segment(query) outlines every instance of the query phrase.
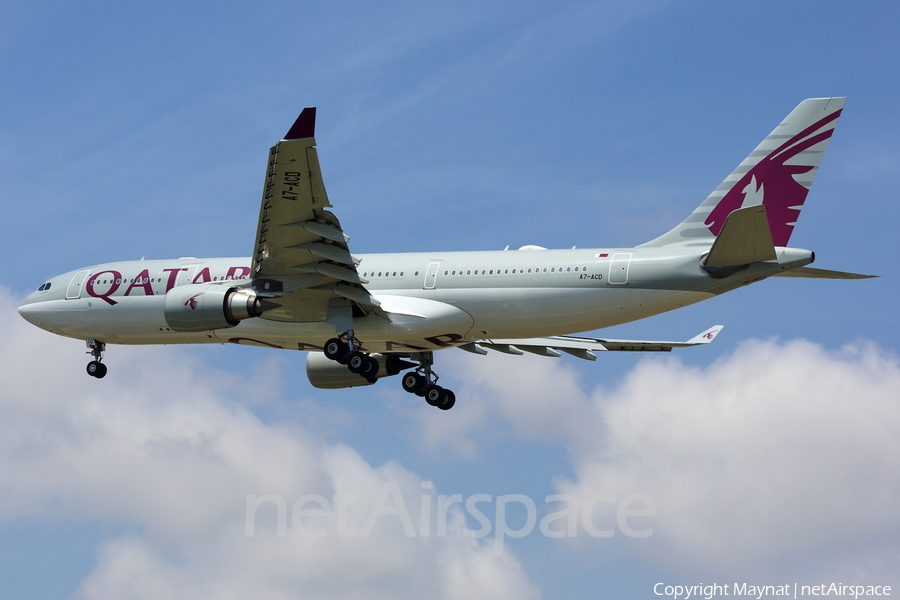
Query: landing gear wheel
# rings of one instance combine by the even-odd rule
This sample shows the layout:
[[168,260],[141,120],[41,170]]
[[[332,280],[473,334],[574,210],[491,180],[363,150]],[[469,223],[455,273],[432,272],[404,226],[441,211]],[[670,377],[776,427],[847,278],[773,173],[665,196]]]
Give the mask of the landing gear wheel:
[[353,352],[350,356],[347,362],[347,366],[350,371],[355,374],[362,374],[368,365],[368,356],[360,352]]
[[91,376],[99,379],[104,377],[107,373],[107,367],[103,364],[98,361],[92,361],[88,363],[86,370],[88,374]]
[[441,403],[436,406],[442,410],[448,410],[452,408],[455,404],[456,398],[454,393],[450,390],[444,389],[444,397]]
[[433,359],[433,352],[413,353],[410,358],[420,363],[418,368],[403,375],[402,380],[402,387],[408,392],[424,398],[429,405],[438,407],[443,410],[448,410],[455,405],[456,398],[453,392],[438,385],[438,376],[432,371]]
[[432,406],[438,406],[445,397],[445,389],[437,385],[431,385],[425,390],[425,394],[424,396],[427,403]]
[[98,341],[92,338],[85,339],[88,352],[94,359],[86,366],[87,373],[91,376],[99,379],[104,377],[107,373],[107,367],[101,363],[106,346],[104,342]]
[[411,372],[404,375],[402,381],[402,388],[409,393],[418,394],[420,390],[423,391],[427,384],[425,377],[415,372]]
[[380,367],[378,360],[370,356],[366,356],[365,364],[359,374],[368,379],[375,379]]
[[332,338],[327,341],[324,347],[324,353],[327,358],[335,361],[341,364],[347,364],[348,358],[347,345],[337,338]]

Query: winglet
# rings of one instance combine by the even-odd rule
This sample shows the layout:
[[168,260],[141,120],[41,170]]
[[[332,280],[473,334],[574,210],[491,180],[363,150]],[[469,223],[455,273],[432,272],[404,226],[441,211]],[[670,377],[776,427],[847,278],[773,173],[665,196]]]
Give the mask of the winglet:
[[710,343],[725,326],[718,325],[710,328],[686,342],[686,345],[697,345]]
[[312,138],[315,134],[315,129],[316,107],[306,107],[300,114],[292,126],[283,139],[288,140],[307,138]]

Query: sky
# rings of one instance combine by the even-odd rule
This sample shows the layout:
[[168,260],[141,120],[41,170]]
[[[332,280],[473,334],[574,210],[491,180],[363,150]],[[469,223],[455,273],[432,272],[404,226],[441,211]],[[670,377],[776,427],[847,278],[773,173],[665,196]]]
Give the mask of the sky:
[[[0,251],[0,332],[0,597],[37,599],[292,598],[673,598],[676,585],[847,585],[900,587],[900,394],[895,229],[900,181],[898,8],[888,3],[659,1],[325,2],[8,2],[0,5]],[[865,282],[775,278],[684,309],[597,333],[616,338],[680,340],[720,323],[726,327],[713,344],[660,355],[604,354],[596,361],[438,352],[435,370],[458,397],[453,411],[437,411],[403,391],[395,377],[366,388],[322,392],[306,382],[303,354],[236,346],[108,347],[104,380],[88,378],[84,343],[40,331],[17,316],[16,305],[50,276],[111,260],[250,255],[267,153],[305,106],[318,106],[317,147],[330,200],[355,253],[518,248],[629,247],[653,239],[679,222],[805,97],[850,96],[790,244],[816,251],[815,267],[878,274]]]

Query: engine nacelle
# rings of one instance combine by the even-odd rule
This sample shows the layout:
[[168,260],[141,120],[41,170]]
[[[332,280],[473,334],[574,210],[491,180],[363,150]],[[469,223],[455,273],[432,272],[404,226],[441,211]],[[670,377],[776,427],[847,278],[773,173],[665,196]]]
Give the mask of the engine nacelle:
[[242,320],[260,316],[264,312],[280,305],[260,298],[250,289],[206,283],[179,286],[172,289],[166,294],[164,302],[164,316],[167,323],[172,330],[180,332],[199,332],[234,327]]
[[[357,374],[350,372],[347,366],[329,359],[322,352],[308,352],[306,366],[307,377],[313,386],[320,389],[337,389],[371,385],[375,383]],[[370,355],[379,362],[379,369],[376,378],[395,375],[406,369],[416,366],[415,364],[394,355],[377,353]]]

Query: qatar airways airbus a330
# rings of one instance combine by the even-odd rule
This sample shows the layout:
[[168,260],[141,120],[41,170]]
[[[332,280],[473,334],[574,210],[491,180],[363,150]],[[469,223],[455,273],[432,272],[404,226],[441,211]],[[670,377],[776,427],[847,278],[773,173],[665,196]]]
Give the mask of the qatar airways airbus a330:
[[846,98],[816,98],[802,101],[682,223],[655,239],[635,247],[553,250],[528,245],[516,251],[432,252],[386,254],[352,254],[338,218],[331,212],[315,146],[315,108],[305,108],[285,136],[270,150],[256,234],[250,258],[142,260],[88,266],[50,279],[24,300],[18,310],[30,323],[56,334],[86,340],[92,358],[87,373],[101,379],[108,372],[102,356],[108,344],[234,343],[306,351],[309,382],[322,389],[367,385],[403,371],[402,387],[445,411],[456,403],[453,392],[438,385],[433,366],[434,351],[455,347],[481,355],[490,350],[513,354],[529,353],[558,357],[561,352],[592,361],[597,351],[663,351],[710,342],[722,328],[716,325],[686,342],[632,341],[574,337],[570,334],[605,328],[686,306],[772,276],[854,279],[868,276],[809,268],[815,253],[787,246],[816,172],[842,110]]

